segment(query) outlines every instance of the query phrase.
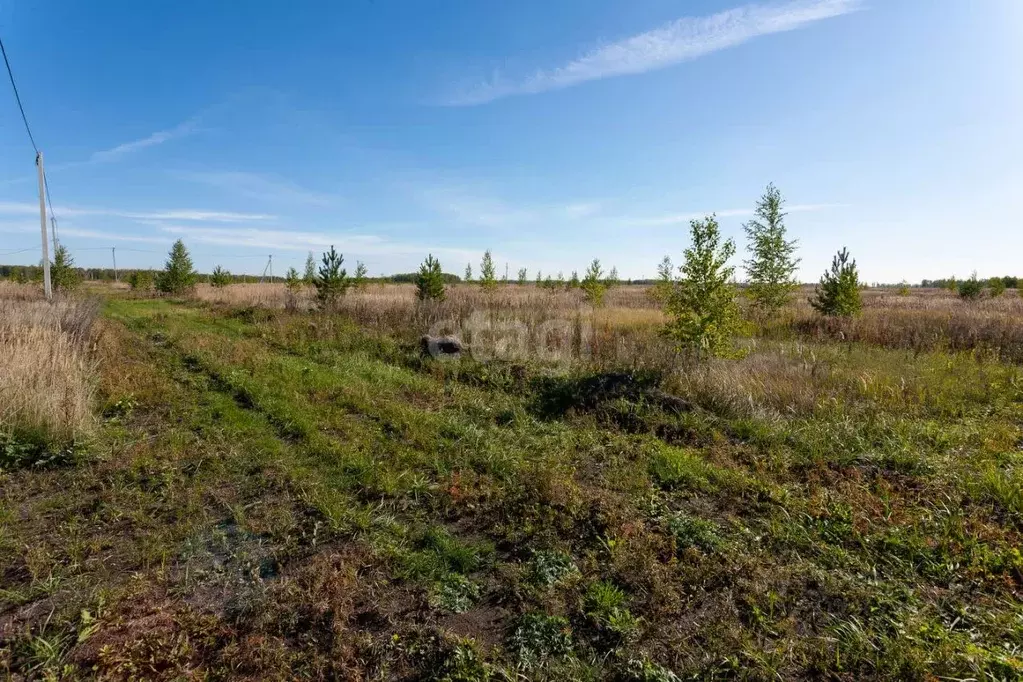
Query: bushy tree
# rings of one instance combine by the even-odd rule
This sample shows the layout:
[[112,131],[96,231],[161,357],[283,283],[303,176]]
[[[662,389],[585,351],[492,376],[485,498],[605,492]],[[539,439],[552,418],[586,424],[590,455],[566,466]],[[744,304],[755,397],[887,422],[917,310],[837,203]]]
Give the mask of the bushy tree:
[[312,286],[315,284],[316,274],[316,264],[312,250],[308,253],[304,268],[303,281],[306,285]]
[[734,338],[742,329],[736,289],[732,281],[735,269],[727,264],[735,252],[735,243],[729,238],[722,242],[717,218],[713,215],[701,220],[693,220],[690,225],[692,244],[684,253],[684,261],[679,269],[681,276],[673,285],[665,305],[665,310],[669,318],[664,331],[675,343],[677,350],[695,358],[738,355],[734,345]]
[[796,240],[786,240],[784,201],[779,190],[771,183],[757,202],[753,219],[743,226],[749,240],[748,247],[751,256],[744,264],[748,274],[749,283],[746,292],[758,312],[765,317],[773,316],[788,302],[799,285],[794,276],[800,260],[795,258]]
[[467,263],[466,268],[464,274],[464,281],[467,283],[472,282],[473,276],[472,268],[471,263]]
[[132,290],[137,291],[150,291],[153,287],[154,281],[153,274],[147,270],[137,270],[130,273],[128,277],[128,283]]
[[857,268],[855,260],[850,261],[847,249],[843,248],[833,259],[832,268],[824,273],[813,296],[808,299],[812,307],[822,315],[834,317],[850,317],[859,313],[862,306]]
[[563,288],[567,287],[563,273],[559,271],[554,281],[554,288]]
[[445,288],[441,265],[438,260],[430,254],[420,267],[416,283],[417,291],[417,298],[421,301],[435,300],[442,301],[445,297]]
[[174,295],[180,295],[194,287],[197,276],[194,270],[192,261],[183,241],[179,239],[173,245],[163,271],[157,275],[156,288],[161,292]]
[[577,271],[573,270],[570,278],[567,284],[567,288],[572,289],[579,288],[581,283]]
[[231,274],[220,266],[218,264],[212,272],[210,278],[210,285],[216,288],[222,288],[228,286],[231,282]]
[[958,292],[958,283],[954,275],[945,282],[944,288],[953,294]]
[[585,299],[592,305],[596,307],[602,304],[604,296],[606,292],[606,286],[603,281],[603,271],[599,259],[594,259],[588,268],[580,285],[584,293]]
[[526,268],[521,268],[518,272],[517,283],[521,286],[526,284],[528,277],[528,272]]
[[365,264],[361,261],[357,261],[356,269],[355,270],[352,281],[352,285],[357,291],[361,291],[365,289],[367,285],[367,276],[368,272]]
[[344,260],[342,255],[337,252],[332,244],[329,251],[323,254],[320,267],[314,280],[314,285],[317,291],[317,298],[320,308],[327,311],[335,310],[351,284],[346,271],[342,266]]
[[51,268],[51,280],[54,290],[61,292],[68,292],[73,290],[81,284],[81,275],[75,266],[74,261],[67,248],[58,243],[55,250],[54,259]]
[[958,282],[958,294],[962,299],[971,301],[980,299],[983,295],[984,283],[979,280],[975,271],[970,278]]
[[495,268],[492,257],[491,251],[487,249],[483,256],[480,267],[480,277],[479,279],[480,285],[484,291],[491,292],[497,287],[497,282]]
[[1004,294],[1007,287],[1003,278],[999,277],[994,277],[989,280],[989,285],[990,295],[993,297],[998,297]]

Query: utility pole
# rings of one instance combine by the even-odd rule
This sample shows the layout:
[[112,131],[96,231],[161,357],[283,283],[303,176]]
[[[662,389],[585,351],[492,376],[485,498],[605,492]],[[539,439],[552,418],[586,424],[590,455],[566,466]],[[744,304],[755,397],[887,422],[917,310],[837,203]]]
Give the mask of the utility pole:
[[47,301],[52,301],[52,292],[49,255],[49,246],[47,236],[44,169],[42,152],[37,152],[37,156],[36,161],[38,173],[39,195],[41,227],[42,247],[42,255],[44,279],[44,292]]
[[116,261],[116,247],[112,247],[113,269],[114,270],[115,282],[119,281],[118,276]]
[[273,277],[272,260],[272,254],[270,254],[269,257],[269,276],[271,285],[274,281]]

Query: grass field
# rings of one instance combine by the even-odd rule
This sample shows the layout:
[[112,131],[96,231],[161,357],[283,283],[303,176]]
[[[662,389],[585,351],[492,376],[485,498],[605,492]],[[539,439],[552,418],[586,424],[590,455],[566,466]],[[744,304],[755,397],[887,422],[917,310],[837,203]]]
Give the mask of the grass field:
[[[0,668],[7,676],[47,679],[637,680],[939,679],[1013,680],[1023,677],[1023,300],[1016,296],[969,304],[943,292],[868,293],[862,317],[844,324],[817,321],[803,301],[786,310],[780,321],[751,328],[744,359],[680,367],[655,331],[663,320],[642,287],[621,287],[594,313],[574,293],[548,294],[522,286],[488,299],[467,286],[438,306],[418,306],[407,288],[375,286],[349,297],[340,316],[286,309],[283,288],[229,286],[183,302],[105,291],[96,324],[89,301],[67,302],[64,322],[42,321],[27,311],[22,326],[0,322],[0,351],[8,355],[29,330],[66,338],[68,352],[36,361],[60,379],[90,409],[66,412],[38,400],[58,378],[31,386],[0,362]],[[490,352],[448,363],[421,356],[417,336],[436,324],[469,324],[472,348]],[[0,311],[41,310],[23,289],[0,290]],[[562,354],[542,355],[543,324],[567,333]],[[525,329],[519,345],[502,343],[501,335]],[[76,376],[56,365],[74,353]],[[36,424],[52,435],[25,443]]]

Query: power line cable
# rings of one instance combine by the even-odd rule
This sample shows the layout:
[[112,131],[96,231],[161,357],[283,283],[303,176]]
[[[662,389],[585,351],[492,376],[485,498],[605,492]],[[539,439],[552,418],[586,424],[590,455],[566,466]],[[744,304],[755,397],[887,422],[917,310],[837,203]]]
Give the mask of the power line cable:
[[14,93],[28,136],[37,155],[39,154],[39,149],[35,141],[23,107],[22,103],[8,58],[6,51],[3,45],[2,39],[0,39],[0,47]]
[[17,254],[23,253],[31,251],[36,251],[40,250],[39,247],[32,247],[32,248],[10,251],[0,252],[0,256],[12,255]]

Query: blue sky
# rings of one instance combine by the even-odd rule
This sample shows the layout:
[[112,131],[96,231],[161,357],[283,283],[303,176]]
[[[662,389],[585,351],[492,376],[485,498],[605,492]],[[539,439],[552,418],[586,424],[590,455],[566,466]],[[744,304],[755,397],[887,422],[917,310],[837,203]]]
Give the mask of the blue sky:
[[[752,5],[733,0],[491,0],[304,2],[48,2],[0,4],[0,27],[34,134],[45,155],[61,238],[81,265],[107,265],[115,245],[120,266],[159,267],[173,239],[183,238],[203,271],[218,263],[235,272],[260,272],[272,252],[277,273],[334,243],[351,264],[362,259],[373,274],[412,270],[431,251],[455,274],[490,248],[500,266],[567,274],[597,257],[626,277],[649,277],[664,253],[679,261],[692,217],[713,211],[743,252],[742,225],[767,182],[775,182],[790,203],[789,232],[800,240],[803,280],[816,280],[838,248],[847,245],[868,281],[1023,273],[1023,2],[1016,0],[792,0]],[[33,155],[8,86],[0,93],[0,262],[33,262],[40,246]]]

